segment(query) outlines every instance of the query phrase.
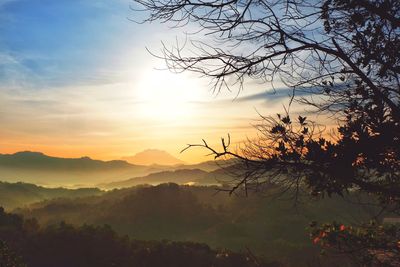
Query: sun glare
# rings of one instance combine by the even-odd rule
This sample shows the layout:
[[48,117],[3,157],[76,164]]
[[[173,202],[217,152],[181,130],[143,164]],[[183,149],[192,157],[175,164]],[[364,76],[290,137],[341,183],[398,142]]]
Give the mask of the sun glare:
[[171,73],[167,71],[162,71],[152,70],[143,75],[141,80],[135,85],[135,94],[138,101],[139,111],[141,115],[150,119],[166,121],[164,120],[183,120],[188,119],[194,115],[195,110],[195,106],[194,102],[199,100],[200,89],[194,80],[190,80],[187,76]]

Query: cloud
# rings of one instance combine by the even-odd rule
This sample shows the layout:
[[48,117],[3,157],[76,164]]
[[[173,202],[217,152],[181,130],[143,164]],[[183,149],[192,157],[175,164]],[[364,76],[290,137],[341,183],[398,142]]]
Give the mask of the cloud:
[[241,102],[260,101],[270,102],[274,101],[278,101],[291,98],[294,92],[296,97],[297,96],[305,96],[310,95],[310,91],[302,89],[293,91],[293,89],[291,88],[278,88],[280,89],[265,91],[261,92],[242,97],[238,97],[235,101]]
[[[159,40],[169,40],[182,29],[167,31],[165,25],[138,25],[128,21],[130,0],[16,0],[0,1],[0,114],[2,145],[21,147],[40,144],[44,147],[50,144],[62,149],[72,143],[78,152],[87,144],[91,144],[94,150],[103,147],[106,154],[133,149],[144,149],[149,143],[171,148],[179,147],[190,141],[228,132],[244,135],[251,129],[249,122],[258,115],[249,101],[259,104],[260,100],[284,98],[284,91],[280,91],[277,95],[260,93],[234,99],[236,95],[222,92],[217,97],[207,90],[209,86],[192,77],[163,75],[150,71],[154,67],[164,66],[146,53],[145,46],[155,49],[160,47]],[[173,109],[185,115],[181,121],[173,117],[167,121],[163,115]],[[155,107],[157,111],[150,117],[144,117],[141,112],[143,105],[151,109]],[[183,102],[182,109],[177,109],[181,97]],[[186,90],[172,90],[179,86]],[[146,94],[140,98],[139,91]],[[196,90],[206,94],[196,94]],[[191,90],[185,98],[187,90]],[[173,96],[179,96],[177,101]]]
[[60,86],[114,83],[133,73],[127,73],[128,65],[133,71],[132,61],[144,59],[141,55],[144,50],[144,44],[141,52],[131,52],[136,44],[135,40],[137,32],[135,27],[130,27],[127,17],[129,10],[128,1],[113,1],[101,0],[97,1],[65,0],[56,1],[50,0],[23,0],[5,1],[0,0],[0,81],[3,86],[37,87],[38,88]]
[[35,70],[34,64],[34,60],[28,55],[19,55],[15,53],[0,51],[0,79],[1,83],[0,90],[5,87],[12,88],[31,88],[35,84],[39,87],[42,83],[42,78],[37,70]]

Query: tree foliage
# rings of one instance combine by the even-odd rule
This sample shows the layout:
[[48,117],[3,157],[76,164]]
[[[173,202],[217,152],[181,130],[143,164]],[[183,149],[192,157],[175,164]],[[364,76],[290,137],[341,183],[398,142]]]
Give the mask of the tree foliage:
[[[277,118],[263,117],[262,123],[257,126],[261,136],[259,140],[250,143],[239,153],[229,152],[229,144],[223,141],[223,152],[212,149],[206,143],[199,145],[208,148],[217,157],[228,155],[233,156],[247,163],[256,159],[256,169],[270,169],[281,165],[293,167],[296,174],[300,170],[305,172],[305,179],[314,193],[341,193],[345,190],[356,187],[366,191],[381,195],[385,202],[390,202],[400,196],[398,180],[399,167],[400,57],[399,51],[400,41],[400,5],[398,1],[383,0],[379,1],[331,1],[308,1],[304,0],[290,1],[274,0],[240,1],[232,0],[190,1],[176,0],[172,1],[136,0],[149,14],[147,21],[175,22],[177,27],[190,22],[196,22],[201,30],[212,37],[218,45],[191,40],[197,50],[190,55],[186,55],[185,47],[164,48],[163,57],[171,69],[177,71],[184,70],[195,71],[215,79],[215,86],[219,89],[228,84],[227,79],[234,77],[241,86],[245,78],[250,78],[281,82],[292,87],[294,100],[317,107],[319,111],[333,111],[343,120],[338,129],[339,135],[337,142],[320,138],[321,134],[305,117],[299,117],[296,126],[288,114]],[[248,181],[257,182],[259,178],[251,180],[252,175],[247,173]],[[298,92],[306,93],[296,98]]]
[[328,251],[332,254],[341,255],[348,255],[363,266],[398,266],[400,263],[399,250],[400,252],[400,245],[399,241],[400,233],[399,228],[394,225],[384,224],[386,225],[378,225],[374,222],[362,225],[361,227],[348,226],[334,222],[321,225],[320,228],[313,224],[312,238],[314,244],[318,244]]
[[12,251],[10,250],[5,242],[0,241],[0,266],[3,267],[26,267],[26,265],[22,263],[21,259]]
[[216,158],[227,156],[238,159],[237,178],[229,191],[243,190],[258,190],[272,183],[282,184],[296,196],[299,190],[306,188],[315,196],[338,194],[342,195],[351,190],[360,190],[379,197],[381,209],[399,213],[400,206],[400,2],[396,0],[316,0],[242,0],[135,0],[149,15],[145,21],[172,22],[178,27],[194,22],[198,28],[197,36],[203,33],[207,41],[192,40],[184,46],[169,47],[165,45],[161,57],[173,71],[193,71],[213,79],[215,91],[238,84],[241,90],[247,78],[271,83],[272,87],[283,84],[293,89],[291,101],[314,107],[316,111],[328,113],[339,121],[335,138],[328,138],[322,134],[319,126],[305,117],[292,118],[288,113],[274,117],[261,117],[261,121],[257,126],[259,137],[234,150],[230,149],[230,137],[222,142],[221,151],[209,146],[206,141],[188,147],[199,146],[209,150]]
[[[266,263],[249,254],[237,253],[227,250],[214,250],[204,244],[189,242],[155,241],[144,241],[134,240],[127,237],[119,236],[107,225],[101,226],[86,225],[75,227],[64,222],[46,227],[40,227],[34,219],[26,220],[17,215],[6,213],[0,207],[0,267],[22,267],[26,266],[37,267],[49,267],[53,266],[64,267],[76,266],[81,267],[95,266],[104,267],[116,266],[120,267],[129,266],[154,266],[196,266],[200,267],[207,266],[218,266],[222,267],[235,266],[280,266],[280,264],[272,262]],[[27,264],[22,264],[21,260]]]

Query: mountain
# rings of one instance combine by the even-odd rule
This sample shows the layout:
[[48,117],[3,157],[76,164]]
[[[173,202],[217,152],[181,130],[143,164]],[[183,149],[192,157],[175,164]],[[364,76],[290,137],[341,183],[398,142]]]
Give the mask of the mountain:
[[20,207],[26,206],[36,202],[58,198],[74,198],[81,197],[96,196],[100,195],[102,191],[96,188],[82,188],[78,189],[52,188],[46,188],[32,184],[22,183],[12,183],[0,182],[0,207],[10,210],[15,208]]
[[[164,182],[174,182],[178,183],[195,182],[199,184],[208,184],[211,182],[215,185],[215,179],[208,176],[201,177],[200,170],[206,172],[213,172],[230,165],[232,161],[208,161],[191,165],[177,164],[179,165],[161,165],[165,160],[152,165],[135,165],[123,160],[119,160],[105,161],[92,159],[88,157],[74,158],[62,158],[49,156],[39,152],[24,151],[11,154],[0,154],[0,181],[13,182],[21,182],[32,183],[49,187],[61,186],[70,188],[85,187],[90,187],[100,184],[106,184],[117,181],[136,179],[135,182],[129,181],[123,187],[144,183],[156,184]],[[148,174],[166,172],[158,175],[144,178]],[[203,183],[193,180],[203,178]],[[178,170],[186,170],[186,172],[175,172]],[[196,169],[192,174],[187,171]],[[159,154],[163,154],[162,150]],[[175,162],[179,161],[177,158]]]
[[228,159],[226,160],[213,160],[201,162],[196,164],[186,165],[178,165],[173,167],[173,169],[200,169],[208,172],[212,172],[217,170],[229,168],[237,163],[234,159]]
[[24,151],[13,154],[0,154],[0,180],[11,182],[20,181],[55,186],[73,186],[77,184],[85,186],[88,186],[102,182],[109,182],[115,180],[127,179],[136,176],[146,175],[156,171],[160,171],[160,168],[150,168],[147,166],[134,165],[122,160],[104,161],[92,159],[88,157],[74,158],[67,158],[51,157],[39,152]]
[[113,182],[106,184],[102,184],[98,186],[101,188],[110,189],[119,188],[123,188],[130,187],[142,184],[148,184],[155,185],[163,183],[173,182],[174,183],[181,184],[196,183],[197,180],[205,178],[209,173],[205,171],[198,169],[180,169],[182,170],[168,171],[164,171],[150,174],[146,176],[142,177],[137,177],[121,181]]
[[[148,175],[140,177],[135,177],[130,179],[124,180],[108,183],[103,183],[98,185],[99,188],[106,189],[115,189],[126,188],[135,186],[140,185],[156,185],[164,183],[174,183],[182,185],[197,185],[216,186],[221,185],[232,180],[232,176],[223,169],[217,169],[213,171],[209,172],[205,171],[201,169],[179,169],[175,170],[171,170],[152,173]],[[195,166],[197,165],[183,165],[187,167]]]
[[119,160],[108,161],[94,160],[88,157],[74,158],[61,158],[48,156],[40,152],[22,151],[24,152],[18,152],[14,154],[0,154],[0,166],[9,167],[36,169],[40,170],[42,169],[69,170],[105,170],[113,168],[128,168],[134,166],[125,161]]
[[173,165],[184,164],[184,162],[178,159],[167,152],[162,150],[154,149],[148,149],[133,155],[135,156],[124,157],[121,159],[128,161],[129,163],[141,165],[151,165],[155,164],[160,165]]

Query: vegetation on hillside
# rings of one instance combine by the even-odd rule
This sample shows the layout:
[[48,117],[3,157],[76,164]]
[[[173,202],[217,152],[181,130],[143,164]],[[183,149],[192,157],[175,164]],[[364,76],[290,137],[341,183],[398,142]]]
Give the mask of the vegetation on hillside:
[[272,197],[280,192],[279,188],[272,188],[268,191],[269,197],[257,195],[251,196],[245,199],[239,196],[230,196],[222,192],[218,193],[219,187],[180,186],[172,183],[155,186],[140,186],[124,189],[111,191],[99,196],[75,199],[58,199],[46,201],[33,205],[27,209],[19,209],[15,211],[29,218],[36,218],[43,225],[54,225],[63,221],[79,226],[86,224],[91,224],[99,226],[106,224],[111,226],[117,233],[141,240],[165,240],[186,241],[208,243],[212,248],[224,247],[238,252],[244,251],[248,248],[258,256],[272,260],[276,260],[291,266],[306,266],[319,259],[319,253],[317,247],[311,242],[308,231],[310,222],[314,220],[325,221],[339,219],[348,224],[364,220],[376,212],[376,207],[366,206],[362,208],[351,202],[366,201],[373,203],[373,199],[365,195],[355,193],[347,199],[337,197],[320,201],[314,201],[304,196],[300,205],[294,207],[291,199],[277,200]]
[[17,215],[5,213],[3,209],[0,209],[0,253],[0,267],[21,267],[25,266],[34,267],[89,267],[93,266],[100,267],[108,267],[112,266],[125,267],[137,266],[142,267],[184,267],[188,266],[199,267],[209,266],[222,267],[281,266],[277,263],[265,263],[249,254],[242,254],[224,250],[212,250],[207,245],[189,242],[151,241],[139,241],[117,235],[109,226],[93,226],[85,225],[78,227],[63,223],[47,227],[40,227],[34,219],[26,220]]
[[8,210],[29,205],[39,201],[48,200],[56,198],[75,198],[99,195],[103,192],[97,188],[82,188],[76,189],[54,188],[47,188],[31,184],[19,182],[15,183],[0,182],[0,206]]

